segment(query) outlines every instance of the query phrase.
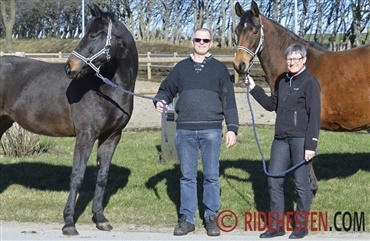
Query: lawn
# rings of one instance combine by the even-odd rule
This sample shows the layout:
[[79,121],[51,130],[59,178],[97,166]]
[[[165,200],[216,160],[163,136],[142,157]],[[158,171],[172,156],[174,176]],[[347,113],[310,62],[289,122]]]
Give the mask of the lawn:
[[[133,225],[137,227],[148,225],[154,227],[171,228],[177,223],[177,211],[179,207],[179,167],[176,161],[160,161],[161,131],[125,131],[112,161],[105,199],[105,214],[113,226]],[[49,223],[63,223],[63,211],[69,191],[69,180],[74,143],[74,138],[56,138],[42,137],[41,141],[55,147],[46,153],[29,157],[15,158],[2,157],[0,164],[0,205],[1,220],[6,221]],[[319,146],[319,154],[313,162],[319,184],[319,190],[313,201],[312,210],[328,214],[330,227],[336,218],[340,226],[348,227],[348,212],[351,217],[362,213],[365,219],[364,228],[368,233],[370,229],[370,135],[366,132],[341,133],[322,131]],[[261,158],[255,143],[251,126],[243,126],[240,130],[237,145],[228,150],[223,145],[220,163],[221,183],[221,210],[231,210],[240,218],[239,229],[244,229],[242,219],[245,212],[268,211],[267,180],[262,168]],[[96,172],[95,159],[96,147],[88,163],[83,185],[76,204],[77,225],[83,223],[91,223],[91,208]],[[265,126],[257,128],[261,145],[266,159],[269,160],[269,150],[273,135],[273,126]],[[294,207],[294,192],[290,190],[287,194],[287,209]],[[203,209],[200,204],[200,213],[196,218],[197,225],[201,225],[201,214]],[[201,165],[199,165],[199,179],[198,186],[201,191]],[[292,187],[288,177],[287,186]]]

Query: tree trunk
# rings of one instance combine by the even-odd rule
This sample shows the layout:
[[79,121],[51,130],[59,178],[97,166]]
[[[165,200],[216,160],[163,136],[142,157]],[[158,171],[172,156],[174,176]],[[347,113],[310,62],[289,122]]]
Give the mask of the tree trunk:
[[15,21],[15,11],[16,13],[15,6],[15,0],[10,0],[10,11],[9,16],[6,11],[7,9],[6,7],[8,3],[7,4],[6,0],[1,0],[1,13],[2,17],[5,27],[6,32],[5,43],[6,51],[9,52],[13,52],[12,39],[12,31]]
[[222,18],[221,20],[222,22],[220,34],[221,34],[221,47],[225,47],[226,45],[225,37],[226,29],[226,13],[225,4],[225,0],[222,0],[221,5],[222,3],[222,14],[221,18]]
[[232,0],[230,0],[230,9],[231,21],[229,31],[228,37],[229,35],[228,42],[228,47],[231,48],[233,47],[233,40],[235,37],[234,30],[236,26],[236,19],[235,14],[234,1]]
[[361,32],[361,7],[360,0],[358,5],[357,5],[353,3],[351,4],[353,17],[352,28],[353,32],[352,33],[354,40],[354,44],[355,42],[356,46],[360,46],[362,45],[362,41],[360,40],[362,39]]

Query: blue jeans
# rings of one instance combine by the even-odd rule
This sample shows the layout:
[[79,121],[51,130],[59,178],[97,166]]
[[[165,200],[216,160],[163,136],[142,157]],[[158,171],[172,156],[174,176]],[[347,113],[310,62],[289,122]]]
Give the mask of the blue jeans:
[[[269,173],[275,174],[280,173],[288,169],[291,164],[294,165],[304,160],[304,146],[305,138],[287,138],[285,139],[274,139],[271,148],[271,158],[269,164]],[[307,224],[308,218],[306,215],[310,210],[312,198],[310,186],[310,175],[311,161],[294,170],[294,179],[295,189],[297,193],[297,205],[296,228],[298,224],[302,229],[302,225]],[[282,226],[281,220],[283,220],[282,215],[284,211],[284,177],[268,177],[268,184],[270,199],[270,210],[273,215],[272,218],[272,223],[268,225],[272,228],[276,228],[278,226]],[[277,217],[279,221],[275,221]]]
[[195,215],[198,203],[197,192],[198,155],[200,149],[202,160],[204,181],[203,179],[203,203],[205,206],[205,210],[204,217],[207,218],[211,215],[215,215],[219,209],[220,205],[219,163],[220,153],[222,138],[222,129],[189,130],[179,129],[176,131],[175,142],[177,153],[180,163],[181,174],[180,185],[181,196],[180,201],[180,214],[184,214],[187,216],[186,221],[194,224]]

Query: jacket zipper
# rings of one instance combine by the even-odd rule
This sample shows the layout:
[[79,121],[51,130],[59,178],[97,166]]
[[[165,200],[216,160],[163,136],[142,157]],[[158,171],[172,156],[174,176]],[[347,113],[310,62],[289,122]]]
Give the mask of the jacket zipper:
[[294,114],[294,126],[297,127],[297,111],[295,111]]

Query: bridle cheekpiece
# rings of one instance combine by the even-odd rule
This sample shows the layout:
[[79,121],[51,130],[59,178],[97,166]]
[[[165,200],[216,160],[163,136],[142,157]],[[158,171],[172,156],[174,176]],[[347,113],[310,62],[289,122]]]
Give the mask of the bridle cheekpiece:
[[112,34],[111,36],[112,28],[112,21],[113,20],[109,19],[108,30],[106,42],[105,46],[97,53],[91,57],[87,58],[86,58],[74,50],[72,53],[74,55],[83,61],[88,65],[94,70],[95,70],[97,76],[102,79],[104,78],[100,73],[100,66],[98,67],[96,66],[92,63],[95,59],[104,54],[106,55],[107,62],[109,62],[111,57],[109,54],[109,53],[111,46],[111,42]]
[[256,55],[261,52],[264,46],[264,34],[263,27],[264,27],[262,23],[262,19],[260,19],[260,36],[259,43],[257,48],[254,52],[246,47],[242,46],[241,45],[237,46],[237,50],[243,50],[248,53],[248,54],[252,56],[252,58],[250,61],[248,68],[246,72],[249,73],[250,70],[254,63],[253,60]]

